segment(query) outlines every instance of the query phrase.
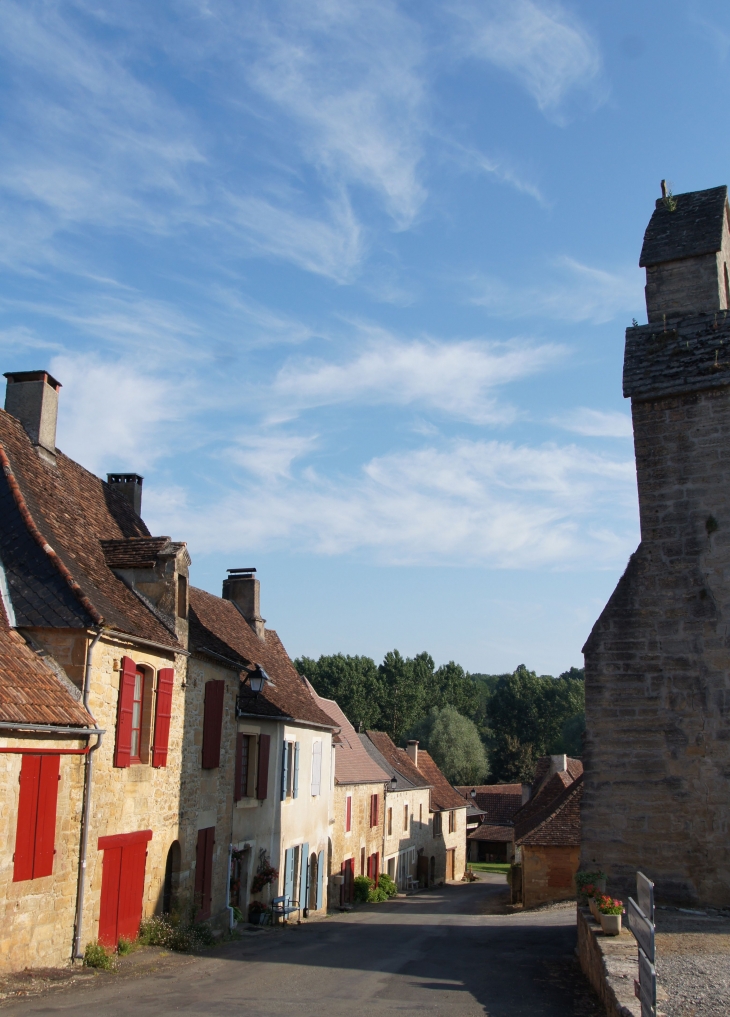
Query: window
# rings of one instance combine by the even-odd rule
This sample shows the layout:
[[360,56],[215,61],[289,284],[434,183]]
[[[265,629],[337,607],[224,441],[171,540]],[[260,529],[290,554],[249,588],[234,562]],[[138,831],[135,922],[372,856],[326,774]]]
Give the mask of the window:
[[[152,678],[145,668],[136,664],[131,658],[124,656],[121,662],[118,701],[114,766],[124,768],[133,764],[150,762],[150,736],[152,705]],[[165,765],[166,759],[172,684],[172,677],[170,677],[166,724],[161,718],[160,727],[160,745],[164,747],[158,765]],[[174,676],[174,669],[162,669],[168,676]]]
[[395,856],[387,860],[387,871],[388,875],[391,879],[395,879],[395,867],[396,861]]
[[379,875],[379,853],[374,853],[368,857],[367,866],[367,874],[375,883],[377,886]]
[[268,782],[270,751],[270,744],[271,736],[267,734],[263,734],[259,735],[258,752],[256,790],[256,796],[258,800],[266,800],[268,792]]
[[23,754],[19,779],[20,785],[14,859],[13,881],[31,880],[52,874],[55,849],[55,834],[60,756],[51,754]]
[[388,835],[391,836],[393,832],[393,808],[389,806],[387,814],[387,827]]
[[350,832],[352,827],[352,796],[348,795],[346,798],[345,819],[345,832]]
[[284,741],[283,746],[282,773],[281,797],[282,801],[289,797],[298,798],[300,742]]
[[214,680],[205,682],[202,755],[202,767],[206,769],[214,769],[220,765],[220,753],[225,687],[225,680]]
[[253,781],[255,737],[250,735],[239,732],[237,736],[235,767],[234,800],[238,801],[244,797],[253,797]]
[[449,833],[454,833],[456,829],[456,813],[454,809],[449,812],[449,820],[448,827]]
[[379,820],[379,798],[378,793],[371,795],[370,806],[370,827],[377,827]]
[[182,575],[178,575],[177,580],[177,616],[181,619],[187,619],[188,614],[187,593],[187,581],[186,577]]
[[404,806],[404,827],[403,825],[404,832],[408,832],[409,816],[409,807],[407,803]]
[[433,837],[442,836],[442,814],[439,812],[435,812],[433,819]]
[[419,824],[422,825],[423,821],[423,808],[422,804],[423,803],[419,804]]
[[322,740],[314,740],[312,747],[312,767],[311,796],[320,796],[321,780],[322,748]]
[[130,763],[141,763],[140,752],[145,684],[145,672],[139,666],[136,670],[134,682],[130,747]]

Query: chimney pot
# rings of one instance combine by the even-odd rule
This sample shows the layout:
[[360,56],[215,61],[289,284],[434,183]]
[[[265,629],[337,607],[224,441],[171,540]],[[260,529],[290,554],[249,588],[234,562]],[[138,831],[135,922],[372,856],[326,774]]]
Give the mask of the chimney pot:
[[107,482],[110,487],[122,495],[131,505],[136,515],[141,517],[141,506],[143,477],[135,473],[107,473]]
[[20,421],[39,454],[47,462],[55,465],[58,394],[61,384],[45,371],[8,372],[4,375],[7,380],[5,411]]
[[222,597],[232,602],[260,640],[265,641],[265,621],[260,614],[260,581],[254,577],[255,569],[228,569],[229,576],[223,580]]
[[418,752],[419,740],[409,740],[407,744],[407,753],[413,762],[416,767],[418,767]]
[[560,754],[556,755],[551,755],[550,760],[550,774],[565,772],[567,769],[567,756],[564,754]]

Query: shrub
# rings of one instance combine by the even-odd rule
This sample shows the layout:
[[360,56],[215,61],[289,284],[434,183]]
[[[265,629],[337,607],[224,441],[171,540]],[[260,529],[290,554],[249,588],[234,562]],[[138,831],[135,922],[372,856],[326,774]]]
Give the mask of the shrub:
[[85,966],[105,970],[114,970],[116,964],[114,956],[103,945],[96,943],[88,943],[85,949],[83,962]]
[[364,902],[368,901],[370,893],[374,886],[373,880],[369,876],[361,875],[354,878],[354,899],[358,902]]
[[370,890],[367,897],[367,902],[383,902],[389,899],[388,895],[382,887],[378,886],[371,889]]
[[183,921],[174,916],[163,915],[152,917],[143,921],[140,927],[140,932],[138,942],[143,945],[166,947],[177,952],[187,952],[205,946],[212,945],[215,941],[212,931],[206,923],[197,923],[191,920]]
[[130,940],[124,937],[120,937],[118,944],[117,951],[120,956],[128,955],[135,951],[139,945],[135,940]]
[[169,916],[153,916],[141,922],[138,941],[141,945],[154,946],[167,946],[172,930],[172,925]]
[[384,890],[388,897],[396,897],[398,890],[397,885],[391,877],[386,873],[382,873],[379,877],[378,884],[380,888]]

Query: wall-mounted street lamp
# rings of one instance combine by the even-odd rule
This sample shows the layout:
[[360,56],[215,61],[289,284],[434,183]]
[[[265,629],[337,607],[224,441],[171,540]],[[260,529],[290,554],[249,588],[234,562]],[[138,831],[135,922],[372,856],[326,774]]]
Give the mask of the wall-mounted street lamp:
[[256,665],[255,669],[249,673],[249,686],[254,695],[258,695],[263,689],[265,682],[269,680],[269,677],[264,669],[260,665]]
[[393,775],[390,781],[390,785],[391,791],[395,791],[397,787],[397,776]]

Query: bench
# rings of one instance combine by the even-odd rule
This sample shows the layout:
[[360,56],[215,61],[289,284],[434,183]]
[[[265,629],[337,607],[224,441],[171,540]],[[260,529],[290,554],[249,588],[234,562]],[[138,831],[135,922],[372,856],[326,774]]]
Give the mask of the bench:
[[271,913],[274,918],[282,918],[285,923],[291,913],[300,912],[300,906],[298,901],[292,899],[285,895],[283,895],[273,899],[271,903]]

